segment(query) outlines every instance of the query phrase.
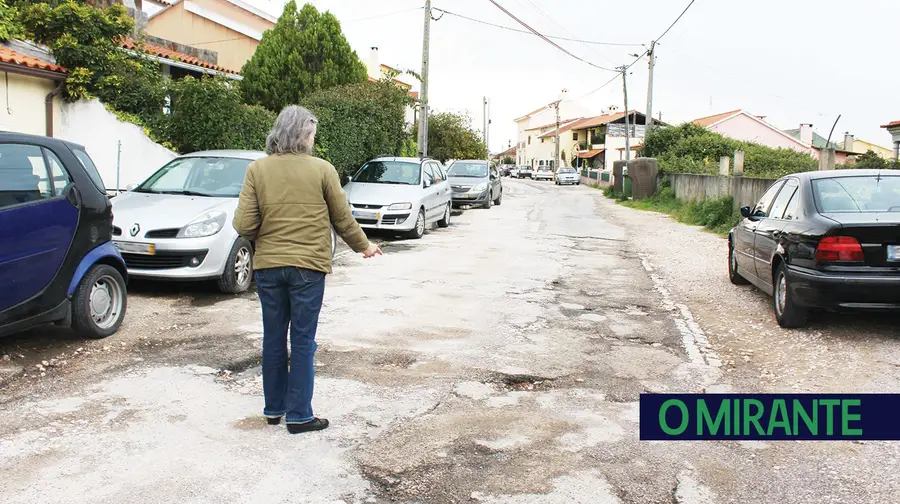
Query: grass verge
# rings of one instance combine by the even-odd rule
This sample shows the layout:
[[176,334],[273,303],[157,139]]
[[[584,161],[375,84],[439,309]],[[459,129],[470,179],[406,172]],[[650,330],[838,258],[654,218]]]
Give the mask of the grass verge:
[[603,189],[606,197],[617,200],[621,205],[631,208],[668,214],[672,216],[679,222],[691,225],[703,226],[706,230],[725,237],[733,226],[741,219],[740,214],[733,209],[733,197],[727,197],[697,202],[682,202],[676,199],[674,191],[671,187],[664,187],[652,197],[644,200],[629,200],[623,195],[614,191],[611,185]]

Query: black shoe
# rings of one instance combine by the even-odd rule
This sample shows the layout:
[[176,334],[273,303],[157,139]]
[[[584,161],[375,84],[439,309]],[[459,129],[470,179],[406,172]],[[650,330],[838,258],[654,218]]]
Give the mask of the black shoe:
[[324,430],[329,426],[329,421],[326,419],[315,418],[309,422],[299,423],[286,423],[287,429],[290,434],[296,434]]
[[266,418],[268,425],[279,425],[281,421],[281,417],[277,417],[271,418],[273,417],[268,417]]

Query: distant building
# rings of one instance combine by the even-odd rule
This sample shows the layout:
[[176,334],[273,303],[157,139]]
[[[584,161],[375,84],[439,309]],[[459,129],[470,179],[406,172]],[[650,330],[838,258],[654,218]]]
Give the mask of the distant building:
[[[814,132],[812,124],[805,123],[796,129],[783,131],[765,120],[765,116],[757,116],[740,109],[696,119],[693,123],[730,138],[741,141],[755,143],[774,148],[785,148],[808,154],[818,160],[821,156],[821,151],[826,148],[827,140]],[[841,145],[835,142],[830,142],[827,147],[835,149],[835,164],[845,164],[852,161],[853,157],[861,153],[846,149]]]
[[[626,113],[622,112],[616,112],[583,119],[569,126],[571,139],[574,144],[573,153],[581,167],[585,164],[595,168],[611,168],[614,161],[626,159],[626,132],[628,132],[628,143],[631,150],[636,151],[642,147],[646,131],[646,116],[642,113],[632,110],[628,112],[628,126],[626,130]],[[655,121],[656,125],[665,125],[659,121]],[[634,159],[637,155],[633,152],[630,158]]]
[[[558,167],[560,160],[553,160],[554,154],[548,154],[546,136],[541,144],[540,136],[557,127],[557,115],[560,119],[560,126],[567,124],[578,118],[589,117],[590,113],[579,104],[568,99],[568,92],[564,88],[560,96],[560,100],[551,102],[513,120],[517,126],[517,165],[539,166],[541,164],[551,164]],[[561,154],[568,151],[561,145],[560,150]],[[559,103],[558,115],[556,107]]]
[[146,12],[153,11],[150,15],[145,31],[149,35],[184,45],[212,51],[218,54],[217,65],[234,72],[240,72],[245,63],[252,57],[260,43],[264,31],[274,28],[277,18],[240,0],[177,0],[170,3],[165,0],[161,0],[154,4],[148,3],[145,8],[142,1],[138,8]]
[[[370,55],[366,64],[369,82],[375,82],[390,77],[395,84],[406,92],[409,96],[415,100],[419,100],[419,95],[418,91],[413,91],[413,82],[418,81],[417,77],[401,70],[381,63],[380,60],[379,48],[374,46],[370,48]],[[416,109],[414,105],[407,108],[405,116],[407,124],[411,124],[415,122],[416,118]]]

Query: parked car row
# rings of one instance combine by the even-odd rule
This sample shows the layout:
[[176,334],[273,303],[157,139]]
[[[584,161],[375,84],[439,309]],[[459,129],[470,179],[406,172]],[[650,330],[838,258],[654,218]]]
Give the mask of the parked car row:
[[367,162],[353,175],[348,177],[344,188],[354,217],[363,228],[397,232],[413,239],[420,239],[431,225],[445,228],[449,226],[453,207],[476,206],[488,208],[502,203],[502,182],[498,170],[483,160],[456,160],[446,167],[438,160],[395,157],[379,157]]

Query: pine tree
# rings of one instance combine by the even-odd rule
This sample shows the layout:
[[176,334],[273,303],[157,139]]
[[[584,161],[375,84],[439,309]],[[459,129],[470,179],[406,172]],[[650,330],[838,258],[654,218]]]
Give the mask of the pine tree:
[[330,12],[320,13],[312,4],[307,4],[298,12],[296,2],[292,0],[285,5],[284,10],[275,27],[265,32],[255,54],[243,67],[241,87],[245,101],[250,104],[260,105],[277,112],[287,105],[299,103],[300,98],[318,90],[345,84],[364,82],[367,78],[367,70],[344,37],[338,20]]

